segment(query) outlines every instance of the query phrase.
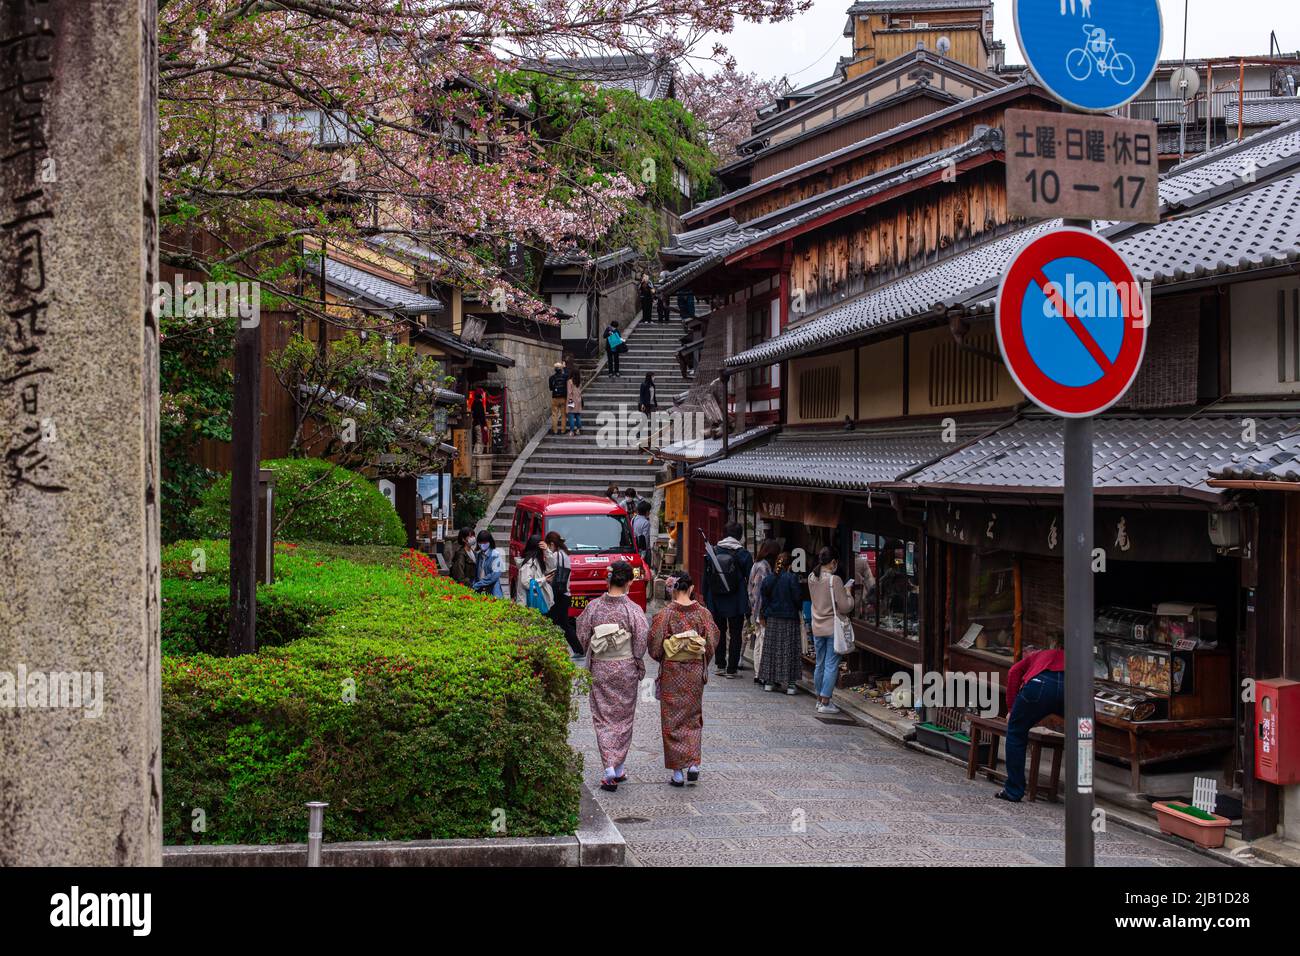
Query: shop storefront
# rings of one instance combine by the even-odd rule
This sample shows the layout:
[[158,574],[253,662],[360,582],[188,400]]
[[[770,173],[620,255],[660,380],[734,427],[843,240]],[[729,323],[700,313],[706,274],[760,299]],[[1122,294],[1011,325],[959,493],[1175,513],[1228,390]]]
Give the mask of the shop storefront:
[[[1132,792],[1140,791],[1142,770],[1183,762],[1222,772],[1233,752],[1237,560],[1218,556],[1207,533],[1207,511],[1135,506],[1100,508],[1096,513],[1094,676],[1099,755],[1128,767]],[[1010,665],[1032,651],[1063,646],[1064,590],[1061,532],[1063,518],[1059,508],[973,505],[951,501],[930,508],[926,528],[942,554],[945,603],[941,628],[946,671],[979,674],[1004,690]]]

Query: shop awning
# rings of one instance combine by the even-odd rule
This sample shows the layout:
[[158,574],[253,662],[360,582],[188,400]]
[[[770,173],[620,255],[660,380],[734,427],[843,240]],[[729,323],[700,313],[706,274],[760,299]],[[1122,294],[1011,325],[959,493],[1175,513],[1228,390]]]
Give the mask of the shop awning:
[[690,475],[697,480],[769,487],[824,489],[853,492],[866,492],[895,481],[920,466],[942,457],[945,453],[998,426],[995,421],[966,422],[946,431],[940,422],[866,430],[846,431],[842,429],[784,430],[767,443],[691,469]]
[[[1213,502],[1219,500],[1224,490],[1210,485],[1211,476],[1232,464],[1234,457],[1251,453],[1300,428],[1300,416],[1242,412],[1205,414],[1181,417],[1108,417],[1095,420],[1094,478],[1096,495],[1122,497],[1157,496]],[[888,486],[892,490],[927,493],[942,492],[988,496],[1061,494],[1063,475],[1063,420],[1036,416],[1021,419]]]

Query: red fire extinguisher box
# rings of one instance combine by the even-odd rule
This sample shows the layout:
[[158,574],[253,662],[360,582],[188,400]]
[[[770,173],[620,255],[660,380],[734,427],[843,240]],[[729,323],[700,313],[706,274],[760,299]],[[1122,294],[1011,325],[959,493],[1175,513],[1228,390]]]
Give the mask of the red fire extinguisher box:
[[1260,779],[1276,785],[1288,785],[1300,783],[1300,682],[1281,678],[1258,680],[1256,687],[1256,733],[1255,762],[1256,776]]

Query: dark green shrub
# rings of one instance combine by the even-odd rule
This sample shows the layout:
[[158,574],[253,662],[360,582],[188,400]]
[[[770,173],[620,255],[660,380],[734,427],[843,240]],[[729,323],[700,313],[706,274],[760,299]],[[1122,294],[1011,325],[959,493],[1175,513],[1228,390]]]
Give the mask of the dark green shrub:
[[[265,460],[261,465],[276,473],[275,503],[277,539],[310,540],[353,545],[403,545],[407,540],[402,522],[389,502],[373,483],[361,475],[317,458]],[[231,477],[227,474],[222,476],[205,491],[192,516],[192,522],[198,533],[206,537],[229,537]]]
[[[580,759],[566,744],[574,670],[559,631],[544,617],[510,602],[482,598],[444,578],[430,578],[419,568],[359,564],[326,556],[309,545],[277,547],[277,582],[259,589],[259,639],[264,606],[298,637],[247,656],[177,655],[181,646],[224,646],[225,633],[203,636],[219,615],[216,594],[228,599],[228,555],[223,542],[184,542],[164,552],[163,723],[164,829],[166,843],[268,843],[304,841],[306,800],[328,800],[327,841],[572,833],[577,823]],[[192,550],[203,547],[207,571],[196,581],[192,569]],[[193,809],[203,809],[207,831],[192,832]]]

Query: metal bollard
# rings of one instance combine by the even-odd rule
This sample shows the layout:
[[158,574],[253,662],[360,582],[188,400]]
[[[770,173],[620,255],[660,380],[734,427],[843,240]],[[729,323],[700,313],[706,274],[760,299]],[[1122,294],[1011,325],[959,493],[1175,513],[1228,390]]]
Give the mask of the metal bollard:
[[309,810],[309,821],[307,849],[307,864],[308,868],[321,866],[323,819],[324,810],[329,804],[325,802],[312,801],[305,804]]

